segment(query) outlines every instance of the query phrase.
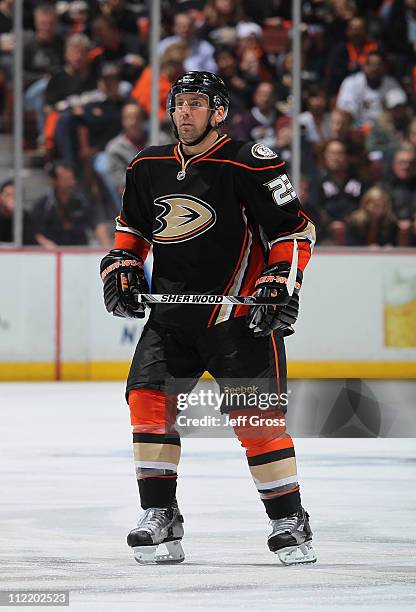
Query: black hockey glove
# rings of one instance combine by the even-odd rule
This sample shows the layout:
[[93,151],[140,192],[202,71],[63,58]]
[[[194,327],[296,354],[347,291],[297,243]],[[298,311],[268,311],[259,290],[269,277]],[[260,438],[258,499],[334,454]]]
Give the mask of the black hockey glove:
[[275,330],[281,337],[288,336],[294,333],[292,326],[297,320],[299,309],[299,292],[303,276],[302,272],[298,269],[294,292],[289,296],[286,284],[290,270],[290,264],[285,262],[273,264],[266,267],[262,275],[256,282],[256,297],[275,297],[280,304],[276,306],[251,306],[247,318],[247,323],[249,328],[255,337],[263,337]]
[[145,315],[145,305],[135,301],[135,294],[140,293],[149,293],[149,289],[148,284],[144,276],[143,261],[141,258],[131,252],[119,249],[113,249],[101,260],[100,267],[100,274],[103,282],[104,302],[108,312],[112,312],[114,316],[129,318],[143,318]]

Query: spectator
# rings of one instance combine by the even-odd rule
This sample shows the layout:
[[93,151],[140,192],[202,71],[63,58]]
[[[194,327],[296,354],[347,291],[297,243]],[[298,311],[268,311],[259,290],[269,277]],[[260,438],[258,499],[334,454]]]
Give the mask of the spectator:
[[354,0],[330,0],[324,3],[329,5],[330,11],[330,15],[324,15],[326,40],[327,48],[332,48],[341,41],[346,40],[346,31],[348,24],[357,14],[357,8]]
[[[291,104],[292,86],[293,54],[291,51],[285,53],[281,53],[277,58],[276,64],[277,80],[276,87],[278,99],[282,101],[279,108],[284,112],[289,113],[289,109]],[[314,61],[311,53],[308,53],[307,49],[303,46],[301,56],[301,73],[302,89],[306,90],[314,83],[319,80],[319,73]]]
[[262,82],[257,87],[253,97],[254,105],[251,110],[234,116],[231,125],[231,130],[233,137],[239,140],[250,140],[259,141],[268,146],[273,146],[275,138],[274,129],[277,117],[276,102],[276,94],[272,83],[268,82]]
[[34,12],[35,31],[28,34],[24,44],[24,77],[26,85],[30,85],[43,77],[55,74],[59,71],[64,61],[64,47],[62,38],[58,32],[58,17],[55,6],[49,3],[45,3],[37,6]]
[[144,57],[147,52],[138,45],[137,38],[122,32],[116,22],[112,21],[111,18],[100,15],[94,19],[92,26],[92,33],[93,39],[97,46],[89,54],[92,59],[100,64],[111,62],[117,64],[121,73],[121,79],[133,83],[137,78],[137,76],[146,63]]
[[70,3],[67,9],[67,14],[63,15],[62,21],[65,21],[65,31],[66,37],[76,33],[82,33],[86,34],[88,30],[88,24],[89,10],[93,4],[82,0],[75,0]]
[[194,22],[189,14],[184,12],[178,12],[174,18],[173,35],[163,39],[159,45],[159,51],[162,55],[172,44],[181,43],[185,45],[187,50],[187,54],[184,63],[184,70],[189,71],[195,70],[198,71],[205,70],[213,72],[217,72],[217,66],[214,57],[214,48],[208,41],[197,38]]
[[208,0],[205,9],[205,25],[201,29],[200,34],[201,38],[209,40],[212,44],[216,45],[220,43],[224,44],[225,40],[231,41],[235,36],[234,28],[245,19],[244,11],[241,0]]
[[247,83],[242,74],[239,68],[237,55],[232,47],[224,46],[219,46],[215,52],[215,57],[218,67],[218,74],[224,81],[228,90],[230,99],[230,109],[228,115],[229,122],[236,114],[245,112],[249,109],[251,100],[252,91],[247,87]]
[[378,246],[397,245],[399,238],[399,229],[394,215],[392,209],[390,197],[388,193],[378,186],[374,186],[365,192],[360,201],[360,205],[359,209],[353,212],[347,224],[346,233],[348,246]]
[[330,123],[329,127],[330,131],[329,139],[340,140],[347,143],[351,137],[352,117],[351,113],[336,107],[331,111],[330,118]]
[[[305,212],[315,223],[315,219],[319,216],[319,212],[315,209],[311,199],[311,194],[312,182],[311,177],[306,175],[302,175],[300,179],[299,195],[299,199],[302,204],[302,207]],[[318,243],[321,237],[318,233],[317,238]]]
[[13,225],[14,203],[14,199],[15,193],[13,181],[9,180],[2,183],[0,187],[0,242],[13,242]]
[[0,69],[4,74],[7,81],[11,80],[14,46],[14,35],[12,31],[13,27],[13,10],[14,0],[2,0],[0,3]]
[[[292,119],[285,115],[281,115],[275,123],[275,137],[273,142],[271,148],[277,151],[282,159],[286,162],[288,173],[291,173],[293,132],[292,127]],[[316,174],[316,168],[309,143],[306,141],[303,135],[301,137],[301,148],[302,152],[301,161],[301,170],[304,175],[311,176]]]
[[[96,189],[97,197],[99,194],[98,186],[94,183],[94,171],[100,178],[104,186],[107,187],[107,159],[104,150],[108,142],[121,131],[121,113],[125,98],[120,95],[120,73],[117,65],[108,63],[101,66],[98,82],[98,89],[103,95],[103,99],[86,105],[77,116],[80,128],[77,135],[79,143],[80,155],[84,165],[84,179],[91,188]],[[113,209],[110,216],[113,217]]]
[[89,56],[90,40],[84,34],[75,34],[67,39],[65,47],[65,63],[63,68],[55,75],[50,79],[46,92],[46,105],[51,110],[65,111],[78,103],[81,96],[87,98],[90,93],[96,92],[97,86],[97,72],[96,67],[91,61]]
[[109,63],[101,66],[100,71],[100,75],[97,83],[98,89],[102,94],[102,99],[88,103],[82,108],[77,116],[79,123],[88,129],[88,139],[91,153],[95,153],[104,150],[107,143],[119,133],[121,128],[121,111],[126,99],[120,94],[120,73],[117,65]]
[[173,13],[180,12],[184,12],[191,16],[192,20],[194,24],[199,37],[201,38],[200,33],[201,28],[205,25],[205,19],[204,8],[207,0],[175,0],[173,4],[177,6],[172,6]]
[[254,90],[261,81],[260,75],[261,73],[261,64],[259,56],[254,49],[248,48],[242,52],[239,67],[241,75],[250,90],[254,92]]
[[408,145],[413,148],[414,151],[416,151],[416,117],[413,117],[410,122],[408,128],[406,136],[406,141]]
[[371,160],[380,158],[384,160],[390,161],[394,151],[401,147],[405,139],[410,120],[410,110],[407,106],[407,99],[405,93],[400,89],[394,89],[387,92],[384,102],[384,111],[374,123],[366,139],[366,147]]
[[403,68],[409,64],[414,64],[414,60],[416,49],[416,0],[393,0],[384,35],[388,50],[394,54],[395,63],[401,76],[403,73]]
[[13,225],[14,203],[14,199],[15,193],[13,181],[9,180],[2,183],[0,187],[0,243],[5,242],[13,242]]
[[24,59],[24,77],[27,88],[25,94],[25,110],[36,113],[37,126],[39,143],[43,142],[45,92],[51,76],[59,72],[64,62],[64,47],[62,38],[58,33],[58,17],[54,4],[39,4],[34,12],[35,31],[28,36],[25,42],[23,51]]
[[416,215],[416,164],[415,151],[409,147],[403,147],[397,151],[394,155],[392,163],[391,174],[385,182],[384,187],[389,194],[392,200],[393,211],[398,220],[401,229],[409,228]]
[[14,0],[0,0],[0,34],[11,33],[13,26],[13,14]]
[[76,159],[73,137],[68,139],[68,135],[74,132],[75,126],[72,112],[77,112],[87,103],[97,99],[102,99],[102,94],[97,89],[97,73],[89,58],[90,41],[84,34],[75,34],[67,39],[65,50],[65,63],[64,68],[51,78],[47,86],[45,97],[47,116],[45,127],[45,145],[51,151],[56,148],[58,156],[70,163]]
[[288,100],[291,94],[292,82],[293,55],[290,51],[279,55],[277,59],[277,64],[276,68],[278,76],[276,86],[277,98],[284,104],[278,107],[284,112],[289,112],[289,107]]
[[357,126],[363,128],[366,132],[383,111],[382,102],[388,92],[394,89],[401,89],[396,79],[385,75],[386,68],[383,57],[377,52],[371,52],[368,55],[362,71],[347,77],[342,83],[338,96],[336,105],[340,108],[346,110],[351,113]]
[[346,145],[341,141],[332,139],[326,142],[323,151],[323,167],[319,177],[314,180],[311,196],[312,207],[318,212],[317,221],[322,234],[321,238],[329,238],[338,244],[345,244],[345,224],[348,220],[350,215],[356,210],[364,189],[363,182],[355,174],[350,165]]
[[[247,14],[254,21],[258,23],[262,23],[266,20],[272,20],[275,25],[283,20],[291,20],[291,8],[289,4],[280,0],[268,0],[261,2],[257,0],[243,0],[244,9]],[[309,2],[304,2],[301,4],[309,4]],[[304,7],[302,7],[303,11],[304,14]],[[315,0],[312,1],[316,4]]]
[[[147,9],[146,4],[147,4],[146,0],[136,0],[133,2],[129,2],[126,0],[100,0],[98,10],[100,14],[111,19],[122,32],[132,34],[137,36],[139,28],[138,19],[146,13]],[[95,11],[95,17],[97,14],[97,8]]]
[[342,82],[347,76],[362,70],[370,52],[375,52],[378,48],[378,43],[368,38],[366,23],[362,17],[355,16],[348,22],[346,30],[346,40],[341,42],[334,47],[329,57],[327,67],[327,91],[330,96],[335,96],[340,88]]
[[144,114],[141,108],[135,102],[127,102],[124,106],[122,112],[122,132],[108,143],[105,150],[107,158],[107,176],[111,184],[111,191],[116,208],[120,207],[120,197],[124,189],[126,168],[137,154],[146,144],[146,138],[144,120]]
[[367,153],[365,148],[363,135],[361,131],[352,128],[352,116],[349,112],[335,107],[331,112],[330,117],[329,132],[329,136],[328,140],[341,140],[346,146],[348,155],[351,165],[364,173],[368,171],[368,160]]
[[[173,83],[184,71],[183,65],[186,55],[186,47],[181,43],[177,43],[172,45],[165,51],[160,60],[159,100],[159,117],[162,122],[166,120],[166,102],[169,91]],[[151,66],[147,66],[143,71],[133,88],[131,95],[149,116],[151,111],[151,92],[152,70]]]
[[[15,190],[13,180],[5,180],[0,186],[0,243],[5,242],[13,242],[14,238],[14,230],[13,226],[14,222],[15,200]],[[26,210],[23,213],[23,245],[29,245],[34,244],[34,239],[32,230],[30,217]]]
[[308,109],[300,114],[299,119],[300,125],[304,128],[306,140],[313,145],[319,144],[328,139],[330,135],[330,115],[327,111],[327,100],[324,89],[317,85],[311,85],[307,91],[307,105]]
[[237,38],[236,50],[238,57],[242,58],[248,52],[254,52],[258,59],[258,76],[261,81],[269,80],[275,75],[272,67],[269,63],[263,48],[263,32],[261,27],[257,23],[251,22],[240,22],[235,29]]
[[89,241],[89,233],[93,232],[100,245],[107,248],[110,244],[110,238],[105,224],[97,221],[97,212],[94,207],[77,185],[73,168],[62,162],[55,162],[50,171],[52,190],[34,203],[32,216],[36,243],[48,249],[52,249],[59,245],[65,246],[74,245],[87,245]]

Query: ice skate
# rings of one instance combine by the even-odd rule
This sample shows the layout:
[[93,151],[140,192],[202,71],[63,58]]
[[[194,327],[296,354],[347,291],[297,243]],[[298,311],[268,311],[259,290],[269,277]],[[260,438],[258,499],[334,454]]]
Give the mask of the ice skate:
[[270,551],[277,554],[282,564],[287,565],[292,565],[316,562],[317,558],[311,544],[312,536],[312,532],[309,523],[309,514],[301,507],[298,512],[283,518],[271,521],[272,531],[268,538],[268,544]]
[[[176,503],[167,508],[150,508],[146,510],[139,520],[137,527],[132,530],[127,537],[127,542],[129,546],[133,548],[135,560],[141,564],[164,564],[179,563],[183,561],[185,557],[181,542],[184,533],[183,524],[184,520]],[[159,546],[165,545],[168,553],[158,552]]]

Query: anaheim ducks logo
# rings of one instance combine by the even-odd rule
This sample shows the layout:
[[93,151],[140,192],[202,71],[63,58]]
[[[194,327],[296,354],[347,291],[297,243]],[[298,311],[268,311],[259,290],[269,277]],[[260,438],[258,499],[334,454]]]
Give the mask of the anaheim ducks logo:
[[199,199],[192,196],[179,194],[165,196],[155,199],[155,205],[163,210],[156,217],[156,225],[153,235],[153,240],[160,243],[173,242],[179,242],[189,240],[198,236],[210,229],[216,223],[216,214],[212,207],[208,204]]
[[268,147],[266,145],[259,143],[252,145],[251,151],[253,156],[259,159],[270,159],[278,157],[277,154]]

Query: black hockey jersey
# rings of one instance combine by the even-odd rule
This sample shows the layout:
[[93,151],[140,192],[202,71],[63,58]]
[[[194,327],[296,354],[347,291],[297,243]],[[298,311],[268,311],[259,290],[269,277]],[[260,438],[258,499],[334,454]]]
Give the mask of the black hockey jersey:
[[[274,151],[259,143],[235,141],[223,134],[207,151],[189,158],[184,157],[181,145],[151,146],[142,150],[128,167],[121,212],[117,220],[115,247],[133,251],[145,258],[150,245],[153,249],[152,293],[251,295],[255,282],[267,263],[292,260],[293,239],[297,239],[299,248],[299,267],[303,270],[309,258],[315,235],[313,224],[303,211],[285,169],[285,164]],[[188,320],[191,313],[210,326],[244,314],[247,307],[225,305],[203,306],[159,305],[155,316],[165,324],[176,325]]]

